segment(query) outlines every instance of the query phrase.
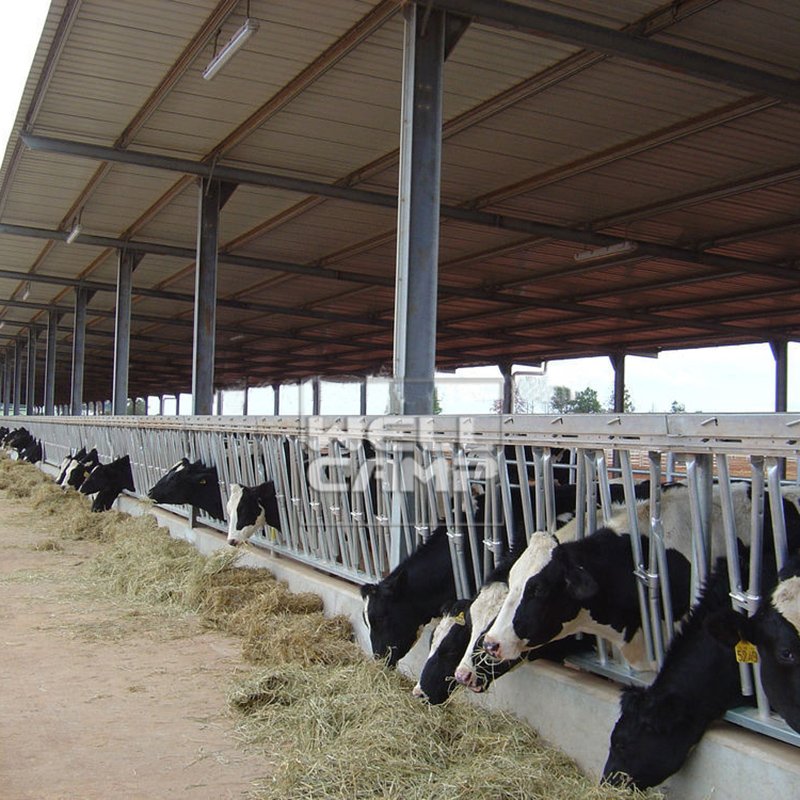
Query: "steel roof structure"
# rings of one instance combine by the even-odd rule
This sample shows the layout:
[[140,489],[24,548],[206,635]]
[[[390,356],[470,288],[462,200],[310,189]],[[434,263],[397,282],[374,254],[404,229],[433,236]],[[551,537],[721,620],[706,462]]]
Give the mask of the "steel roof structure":
[[[192,381],[195,250],[198,234],[198,178],[217,178],[226,187],[220,219],[214,383],[221,387],[386,372],[392,364],[404,15],[399,0],[175,0],[53,0],[0,173],[0,347],[25,342],[32,325],[41,347],[49,320],[56,336],[56,396],[68,397],[76,292],[83,289],[86,305],[85,399],[111,397],[118,256],[122,249],[133,258],[130,357],[130,395],[187,391]],[[505,361],[523,362],[754,342],[783,343],[800,338],[800,6],[792,0],[642,0],[506,3],[499,0],[433,0],[419,3],[420,12],[447,11],[448,33],[444,78],[436,365],[443,369]],[[249,13],[260,28],[210,81],[202,71]]]

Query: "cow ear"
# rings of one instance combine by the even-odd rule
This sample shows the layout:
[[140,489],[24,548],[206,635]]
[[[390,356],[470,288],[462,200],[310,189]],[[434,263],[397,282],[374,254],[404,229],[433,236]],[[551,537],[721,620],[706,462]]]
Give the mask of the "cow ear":
[[748,618],[730,608],[727,608],[712,614],[706,619],[703,626],[710,636],[726,646],[734,647],[740,640],[744,639],[752,642],[755,634],[754,626],[750,624]]
[[373,596],[377,593],[378,589],[377,584],[373,583],[361,584],[360,591],[362,598],[365,598]]
[[579,564],[572,564],[566,569],[565,576],[567,590],[574,599],[581,601],[587,600],[595,596],[599,590],[597,582],[584,566]]

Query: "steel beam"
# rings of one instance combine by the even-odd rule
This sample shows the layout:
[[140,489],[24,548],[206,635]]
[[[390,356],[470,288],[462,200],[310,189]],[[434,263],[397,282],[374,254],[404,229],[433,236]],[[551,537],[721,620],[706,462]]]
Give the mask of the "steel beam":
[[87,306],[89,298],[88,291],[84,288],[80,287],[75,290],[74,325],[72,357],[70,405],[70,414],[74,416],[80,416],[82,412],[83,400],[84,368],[86,344],[86,324]]
[[400,348],[395,357],[395,402],[404,414],[431,414],[433,409],[437,305],[443,73],[445,29],[445,14],[435,11],[428,14],[414,6],[405,8],[403,96],[402,104],[406,114],[410,112],[411,120],[405,119],[399,180],[398,251],[396,294],[395,347]]
[[512,29],[612,56],[692,76],[702,80],[760,94],[764,94],[793,103],[800,103],[800,86],[797,81],[741,64],[672,45],[564,16],[500,0],[423,0],[415,0],[419,4],[432,5],[443,10],[468,17],[481,24]]

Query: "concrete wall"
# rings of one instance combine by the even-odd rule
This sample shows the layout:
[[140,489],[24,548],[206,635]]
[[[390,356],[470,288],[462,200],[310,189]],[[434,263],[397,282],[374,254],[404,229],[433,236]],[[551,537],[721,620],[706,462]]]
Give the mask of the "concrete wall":
[[[609,735],[618,714],[618,687],[612,682],[590,674],[548,663],[523,665],[494,684],[486,695],[469,695],[469,700],[479,707],[509,711],[529,722],[545,740],[566,752],[591,776],[599,777],[606,758]],[[788,798],[800,796],[800,751],[793,747],[721,721],[712,727],[680,772],[661,787],[669,797],[678,800],[750,800],[757,797]],[[345,614],[352,620],[359,642],[366,650],[368,640],[361,614],[362,605],[358,587],[248,544],[243,553],[242,565],[266,568],[287,582],[293,591],[312,591],[322,596],[327,614]],[[190,528],[186,519],[125,495],[117,501],[117,508],[132,514],[153,513],[174,537],[191,541],[201,552],[208,553],[226,545],[223,534],[203,526]],[[400,669],[415,678],[427,654],[428,632],[400,663]]]

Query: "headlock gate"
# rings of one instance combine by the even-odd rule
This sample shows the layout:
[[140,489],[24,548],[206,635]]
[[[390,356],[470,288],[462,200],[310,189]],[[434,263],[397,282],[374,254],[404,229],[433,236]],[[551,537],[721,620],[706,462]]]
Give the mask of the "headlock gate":
[[[556,482],[574,484],[578,537],[590,534],[612,516],[612,496],[626,500],[646,649],[660,666],[674,626],[660,516],[661,483],[677,479],[689,485],[692,525],[692,588],[696,595],[710,567],[712,485],[718,484],[726,548],[733,606],[753,614],[760,603],[759,566],[762,548],[773,548],[780,568],[788,554],[782,504],[770,503],[772,541],[764,541],[765,492],[776,498],[784,486],[797,484],[800,449],[800,417],[795,414],[734,415],[640,414],[633,415],[366,417],[18,417],[43,444],[46,461],[54,465],[80,448],[97,448],[102,463],[129,454],[138,498],[183,456],[217,468],[223,507],[233,483],[249,486],[274,480],[281,530],[268,528],[254,535],[250,542],[353,582],[377,581],[441,525],[447,528],[457,589],[460,596],[470,597],[513,542],[524,543],[534,530],[556,530]],[[755,671],[742,664],[743,692],[757,695],[758,710],[728,713],[733,721],[800,746],[800,736],[770,712]],[[750,481],[752,496],[750,575],[739,575],[731,486],[736,479]],[[583,666],[626,682],[642,681],[599,641],[597,657]],[[635,482],[649,479],[650,531],[639,531],[635,509]],[[644,532],[656,543],[645,564],[640,538]],[[224,531],[227,525],[200,512],[202,523]],[[182,507],[172,509],[196,522],[196,512]]]

